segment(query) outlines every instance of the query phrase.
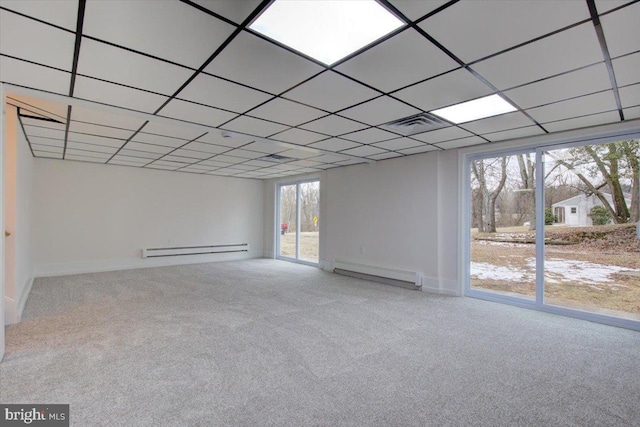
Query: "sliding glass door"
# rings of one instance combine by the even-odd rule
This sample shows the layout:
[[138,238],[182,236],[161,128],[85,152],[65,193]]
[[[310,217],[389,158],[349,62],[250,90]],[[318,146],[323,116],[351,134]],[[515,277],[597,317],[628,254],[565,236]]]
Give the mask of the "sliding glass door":
[[640,241],[637,237],[636,227],[640,214],[639,154],[640,144],[638,138],[594,144],[577,144],[540,148],[534,151],[511,151],[489,156],[473,156],[468,159],[468,259],[467,295],[514,304],[640,330]]
[[279,220],[276,225],[277,245],[277,258],[299,261],[305,263],[317,264],[319,260],[320,192],[320,180],[314,180],[278,185],[278,216]]

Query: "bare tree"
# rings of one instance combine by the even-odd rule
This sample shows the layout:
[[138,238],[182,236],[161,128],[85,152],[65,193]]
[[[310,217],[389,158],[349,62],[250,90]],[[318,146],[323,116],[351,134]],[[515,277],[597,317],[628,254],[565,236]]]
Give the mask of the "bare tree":
[[[507,172],[508,156],[503,157],[494,159],[487,159],[485,164],[485,159],[476,160],[471,162],[472,171],[478,183],[481,196],[481,202],[480,204],[482,213],[479,217],[483,227],[478,227],[479,231],[488,232],[496,232],[496,201],[504,187],[507,177]],[[493,189],[489,188],[493,184]]]

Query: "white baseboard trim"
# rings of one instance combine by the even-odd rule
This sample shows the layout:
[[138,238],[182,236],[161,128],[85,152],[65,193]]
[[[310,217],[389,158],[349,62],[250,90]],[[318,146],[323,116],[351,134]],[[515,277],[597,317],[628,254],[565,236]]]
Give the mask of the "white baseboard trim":
[[4,300],[4,325],[9,325],[13,324],[18,323],[19,319],[18,312],[18,306],[15,300],[5,295]]
[[426,292],[442,295],[455,296],[462,296],[461,291],[457,290],[459,286],[456,281],[448,280],[426,277],[422,277],[422,290]]
[[26,285],[22,288],[22,292],[18,301],[18,321],[21,321],[22,314],[29,296],[33,285],[34,279],[32,275],[27,281]]
[[227,253],[195,255],[176,257],[150,258],[145,259],[137,258],[131,258],[83,261],[41,264],[35,268],[35,277],[48,277],[124,270],[180,265],[194,264],[261,258],[263,254],[251,252]]

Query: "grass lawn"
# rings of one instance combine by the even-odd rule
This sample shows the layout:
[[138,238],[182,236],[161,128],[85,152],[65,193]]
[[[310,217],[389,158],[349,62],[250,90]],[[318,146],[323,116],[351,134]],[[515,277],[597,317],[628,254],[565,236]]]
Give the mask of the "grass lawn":
[[[300,258],[304,260],[315,262],[319,261],[319,232],[302,232],[300,235]],[[280,235],[281,255],[289,257],[295,257],[295,251],[296,233],[289,232],[284,235]]]

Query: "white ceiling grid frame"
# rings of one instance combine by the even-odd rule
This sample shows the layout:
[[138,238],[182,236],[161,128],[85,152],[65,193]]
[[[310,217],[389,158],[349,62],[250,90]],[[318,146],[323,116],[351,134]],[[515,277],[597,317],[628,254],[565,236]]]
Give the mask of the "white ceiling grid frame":
[[0,57],[0,78],[18,85],[24,86],[55,93],[66,95],[69,89],[71,74],[58,70],[7,57]]
[[[622,9],[606,14],[600,18],[610,55],[614,57],[633,52],[638,50],[638,40],[640,40],[640,3],[635,3]],[[635,33],[635,37],[631,33],[631,37],[627,32],[630,28]],[[602,3],[595,3],[598,6]]]
[[296,126],[326,115],[326,112],[291,101],[281,98],[275,98],[251,110],[247,114],[254,117],[259,118],[292,126]]
[[123,86],[91,78],[81,76],[77,76],[75,83],[74,97],[126,109],[148,113],[152,113],[164,102],[169,98],[166,96]]
[[363,129],[369,126],[334,114],[330,115],[326,116],[299,126],[300,128],[332,136],[336,136],[347,133]]
[[235,113],[213,107],[206,106],[175,98],[169,101],[158,114],[160,116],[172,118],[208,126],[216,127],[236,117],[238,113]]
[[339,115],[372,125],[373,126],[379,125],[401,118],[413,115],[420,113],[420,110],[403,103],[385,95],[339,112]]

